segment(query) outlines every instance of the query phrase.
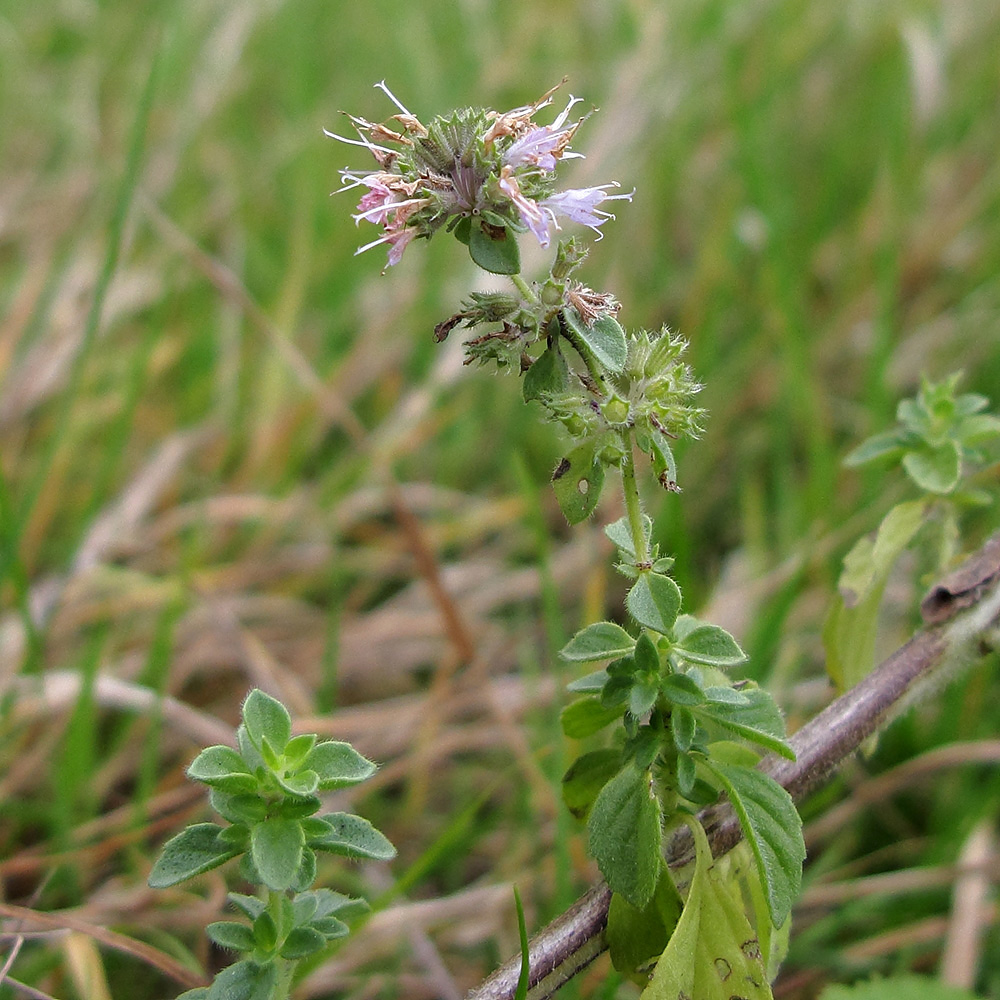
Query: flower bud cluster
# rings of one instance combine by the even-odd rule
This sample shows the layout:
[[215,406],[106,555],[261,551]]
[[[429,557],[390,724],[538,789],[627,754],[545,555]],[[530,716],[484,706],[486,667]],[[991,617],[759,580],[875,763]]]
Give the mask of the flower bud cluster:
[[378,245],[388,245],[388,266],[396,264],[413,238],[428,238],[444,226],[466,244],[478,264],[499,273],[516,273],[516,233],[530,231],[544,249],[548,247],[560,216],[598,231],[612,215],[602,205],[616,199],[631,200],[632,193],[611,194],[617,183],[556,191],[554,173],[560,160],[582,155],[569,150],[571,141],[586,116],[569,122],[570,111],[582,99],[570,97],[563,111],[548,125],[539,125],[533,120],[538,111],[550,105],[555,88],[533,103],[504,112],[484,109],[463,108],[424,124],[393,96],[384,83],[377,84],[400,111],[385,125],[348,115],[360,138],[352,139],[327,132],[332,138],[368,149],[377,163],[376,170],[341,170],[342,191],[363,188],[354,218],[381,227],[381,236],[359,248],[359,253]]

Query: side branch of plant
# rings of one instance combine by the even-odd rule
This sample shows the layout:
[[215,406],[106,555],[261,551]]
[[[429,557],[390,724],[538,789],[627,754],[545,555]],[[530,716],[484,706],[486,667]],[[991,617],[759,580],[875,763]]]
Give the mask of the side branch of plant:
[[[925,618],[940,623],[921,629],[852,689],[843,694],[789,738],[797,758],[793,762],[772,753],[759,766],[799,801],[824,783],[842,762],[880,728],[920,698],[943,686],[992,648],[1000,647],[1000,537],[997,533],[968,559],[959,570],[933,588],[924,605]],[[544,1000],[607,948],[603,937],[612,893],[603,882],[586,893],[572,907],[537,934],[529,943],[529,1000]],[[730,807],[713,807],[700,815],[715,856],[731,850],[742,838],[740,823]],[[468,1000],[514,1000],[522,959],[516,955],[468,995]],[[667,863],[673,867],[689,863],[694,857],[691,834],[683,827],[666,848]],[[961,588],[948,584],[954,578],[962,580]]]

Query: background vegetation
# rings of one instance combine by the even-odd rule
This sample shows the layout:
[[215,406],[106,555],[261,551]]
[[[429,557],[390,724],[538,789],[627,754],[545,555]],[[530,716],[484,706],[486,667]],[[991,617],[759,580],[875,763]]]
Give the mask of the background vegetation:
[[[616,178],[636,190],[582,276],[622,299],[624,324],[677,328],[687,336],[710,416],[705,440],[679,454],[682,496],[646,494],[688,602],[737,635],[796,726],[828,698],[818,634],[844,550],[907,490],[903,480],[841,470],[844,452],[886,423],[920,378],[966,369],[964,388],[1000,397],[1000,9],[993,3],[656,0],[329,3],[324,0],[153,0],[147,3],[8,0],[0,14],[0,601],[0,893],[4,902],[57,913],[54,929],[24,938],[8,974],[62,1000],[171,997],[178,989],[145,958],[97,944],[89,928],[108,927],[207,969],[218,963],[200,932],[224,904],[222,876],[157,894],[144,885],[156,845],[207,808],[182,771],[200,745],[229,740],[246,689],[258,684],[287,702],[301,729],[348,740],[384,766],[376,780],[336,801],[371,818],[400,849],[393,867],[328,866],[328,884],[376,899],[372,921],[302,983],[301,997],[459,997],[517,945],[510,883],[516,880],[536,928],[596,878],[580,834],[558,800],[558,780],[567,752],[556,722],[566,675],[552,653],[578,625],[621,605],[600,524],[619,516],[611,494],[594,522],[569,532],[546,485],[561,437],[521,403],[518,383],[461,367],[460,336],[435,346],[430,331],[478,278],[459,244],[440,236],[383,278],[381,249],[356,259],[351,195],[330,199],[339,166],[367,166],[361,153],[323,138],[321,128],[345,129],[341,109],[379,121],[393,110],[372,84],[381,79],[421,118],[464,104],[525,104],[559,81],[601,109],[581,130],[566,178],[576,186]],[[824,983],[906,968],[934,972],[952,925],[956,861],[1000,805],[996,659],[895,727],[805,810],[810,861],[790,955],[775,995],[811,998]],[[918,589],[893,587],[881,645],[887,651],[914,625]],[[982,994],[1000,995],[995,903],[974,980]],[[580,997],[635,997],[600,961],[574,988]],[[997,523],[990,510],[967,519],[970,547]],[[982,871],[999,865],[987,838]],[[20,925],[7,920],[4,954]]]

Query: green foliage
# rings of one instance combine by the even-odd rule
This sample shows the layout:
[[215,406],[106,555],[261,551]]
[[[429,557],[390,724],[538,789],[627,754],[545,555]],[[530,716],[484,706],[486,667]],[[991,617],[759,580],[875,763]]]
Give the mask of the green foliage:
[[883,520],[874,539],[863,537],[853,547],[845,558],[843,571],[838,582],[838,597],[834,600],[824,626],[823,636],[827,657],[827,671],[841,693],[858,683],[873,667],[879,610],[886,584],[897,559],[910,544],[933,509],[930,500],[902,502],[892,508]]
[[620,770],[600,791],[588,818],[589,848],[611,889],[637,909],[643,909],[652,897],[662,869],[661,844],[661,828],[662,812],[649,769],[640,767],[633,761]]
[[314,734],[292,736],[291,716],[280,702],[255,688],[245,700],[237,736],[239,751],[223,746],[206,747],[189,766],[188,776],[210,787],[213,806],[233,825],[224,828],[212,823],[195,824],[165,843],[148,879],[153,888],[172,886],[241,855],[241,875],[264,888],[266,899],[232,893],[228,899],[251,923],[221,921],[210,924],[205,931],[218,946],[247,956],[219,974],[209,989],[185,994],[210,1000],[281,1000],[286,997],[294,965],[349,932],[342,918],[358,912],[366,904],[326,889],[310,890],[316,875],[316,850],[354,858],[388,860],[395,856],[393,845],[366,820],[347,813],[316,814],[322,806],[314,792],[356,784],[372,775],[376,767],[344,742],[318,741]]
[[750,1000],[763,1000],[772,996],[757,938],[743,910],[738,886],[720,874],[713,862],[707,839],[699,824],[690,822],[696,845],[695,871],[681,916],[667,946],[659,960],[649,984],[642,994],[643,1000],[676,1000],[680,997],[690,997],[699,1000],[730,1000],[735,996]]
[[929,977],[905,974],[881,978],[876,978],[849,986],[843,985],[832,985],[825,988],[820,995],[819,1000],[977,1000],[976,996],[967,990],[946,984]]
[[924,379],[917,397],[900,401],[897,411],[898,427],[868,439],[845,457],[845,464],[854,468],[885,457],[899,459],[905,472],[921,490],[936,495],[953,493],[967,468],[983,462],[985,457],[981,447],[1000,437],[1000,417],[981,412],[989,407],[989,398],[978,394],[955,395],[963,374],[955,373],[939,384]]

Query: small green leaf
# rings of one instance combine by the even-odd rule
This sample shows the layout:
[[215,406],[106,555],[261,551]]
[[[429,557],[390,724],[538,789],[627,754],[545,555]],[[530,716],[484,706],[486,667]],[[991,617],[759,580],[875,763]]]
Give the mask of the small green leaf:
[[704,724],[713,723],[748,740],[775,752],[791,760],[795,759],[794,753],[786,742],[784,722],[779,709],[770,694],[758,687],[748,687],[741,692],[747,700],[743,704],[709,701],[702,705],[688,709]]
[[515,233],[505,226],[494,226],[481,222],[471,226],[469,234],[469,249],[471,258],[478,266],[491,273],[507,275],[519,274],[521,268],[518,242]]
[[634,682],[629,692],[628,707],[632,715],[638,718],[644,715],[652,709],[660,692],[659,679],[646,681],[638,681]]
[[264,884],[274,891],[283,891],[293,887],[302,859],[304,837],[301,825],[298,821],[278,817],[264,820],[253,828],[251,834],[251,856]]
[[633,651],[635,641],[626,631],[616,624],[604,621],[592,624],[577,633],[559,653],[560,657],[569,662],[590,662],[615,659]]
[[[607,536],[624,555],[635,561],[635,553],[629,520],[626,515],[613,523],[605,526],[604,531]],[[652,529],[652,519],[643,513],[642,519],[646,545],[648,550]]]
[[980,414],[963,419],[959,429],[959,437],[964,447],[972,448],[985,443],[1000,435],[1000,418],[991,414]]
[[671,729],[675,745],[679,751],[685,752],[689,750],[693,744],[697,733],[697,723],[691,712],[676,704],[671,713]]
[[567,308],[563,314],[569,328],[585,346],[604,369],[614,374],[619,374],[623,371],[627,356],[627,345],[624,331],[614,318],[608,315],[598,317],[591,325],[587,325],[575,309]]
[[789,793],[771,778],[758,770],[724,764],[709,758],[706,765],[721,782],[738,816],[745,836],[753,851],[761,880],[764,886],[772,923],[779,928],[788,916],[801,888],[802,865],[806,854],[801,821]]
[[903,431],[898,429],[881,433],[869,438],[853,450],[844,458],[843,463],[846,467],[853,468],[887,456],[896,457],[901,454],[905,446],[911,442],[910,436]]
[[243,706],[242,715],[246,730],[258,750],[262,749],[264,739],[276,753],[282,752],[291,735],[291,720],[288,712],[281,703],[257,688],[250,692]]
[[674,673],[664,676],[661,681],[661,688],[665,696],[675,705],[698,705],[706,701],[706,695],[693,678],[685,674]]
[[608,913],[606,938],[614,968],[625,975],[634,976],[638,973],[643,984],[647,981],[646,971],[660,955],[667,945],[681,912],[682,902],[668,871],[663,869],[653,896],[644,908],[638,910],[617,893],[612,895]]
[[304,760],[303,766],[316,772],[319,777],[319,787],[324,790],[331,790],[356,784],[371,777],[377,770],[376,765],[361,755],[347,742],[325,741],[316,745]]
[[254,922],[252,934],[257,948],[264,952],[272,952],[278,944],[279,934],[274,918],[270,912],[264,910]]
[[469,215],[461,218],[451,230],[458,241],[467,246],[470,244],[472,219]]
[[601,692],[609,676],[607,671],[602,669],[587,675],[571,682],[567,685],[567,690],[573,693],[596,693]]
[[653,895],[662,867],[661,838],[661,810],[659,801],[652,789],[652,777],[648,770],[638,768],[630,763],[605,785],[597,797],[588,819],[589,849],[611,889],[639,909],[644,908]]
[[905,471],[921,489],[934,494],[948,494],[958,485],[961,475],[961,452],[956,442],[948,440],[934,447],[923,446],[905,455],[902,462]]
[[213,787],[217,787],[232,794],[256,791],[257,782],[238,752],[231,747],[215,745],[201,751],[187,769],[187,777]]
[[596,441],[590,440],[581,444],[559,463],[552,475],[552,486],[558,503],[569,524],[574,525],[583,521],[594,511],[599,499],[605,476],[605,469],[597,454]]
[[698,627],[684,637],[683,641],[674,646],[676,652],[689,662],[722,667],[734,666],[746,661],[747,657],[730,633],[718,626],[707,624]]
[[191,825],[167,842],[152,869],[148,879],[149,886],[153,888],[166,888],[213,869],[240,853],[238,848],[221,840],[219,836],[223,828],[211,823]]
[[698,1000],[771,1000],[772,994],[762,962],[758,941],[737,897],[738,887],[728,884],[717,876],[706,836],[700,825],[693,821],[690,825],[695,836],[696,852],[695,871],[684,907],[675,929],[640,1000],[678,1000],[683,997]]
[[218,973],[207,994],[207,1000],[270,1000],[277,985],[277,969],[273,963],[259,965],[249,960],[242,960]]
[[301,863],[297,874],[291,888],[298,892],[306,891],[315,881],[317,873],[317,858],[315,852],[307,846],[303,850]]
[[230,921],[218,921],[207,925],[205,932],[210,939],[220,947],[233,951],[252,952],[256,946],[252,930],[247,925]]
[[301,767],[306,757],[316,744],[318,738],[316,734],[301,734],[290,739],[285,748],[284,755],[286,766],[292,768]]
[[319,809],[321,805],[319,798],[314,795],[301,795],[292,792],[292,797],[287,797],[271,808],[272,815],[275,811],[283,818],[287,819],[300,820],[314,815]]
[[637,640],[633,655],[636,673],[651,678],[659,675],[661,663],[658,651],[655,644],[647,633],[643,632]]
[[350,932],[350,928],[342,921],[333,917],[315,918],[310,924],[311,927],[320,933],[328,940],[332,940],[342,938],[348,936]]
[[647,571],[642,573],[627,595],[626,604],[630,614],[638,623],[663,635],[669,635],[674,625],[681,606],[681,593],[676,583],[668,576]]
[[353,858],[366,858],[378,860],[390,860],[396,856],[396,850],[389,840],[366,820],[358,816],[341,812],[323,814],[322,819],[331,825],[332,832],[321,838],[310,839],[309,846],[317,850],[326,851]]
[[560,720],[564,734],[571,739],[583,739],[596,733],[619,718],[623,710],[618,707],[604,707],[598,697],[588,697],[572,702],[561,711]]
[[313,918],[318,908],[318,898],[314,892],[308,891],[302,891],[295,896],[292,901],[293,923],[297,927],[306,924]]
[[286,775],[282,772],[278,772],[277,776],[279,784],[283,790],[294,796],[306,797],[311,796],[319,787],[319,776],[312,770],[302,770],[290,775]]
[[891,509],[880,524],[874,540],[868,537],[860,538],[844,559],[844,567],[838,582],[839,594],[828,614],[823,630],[827,672],[842,693],[867,676],[874,664],[876,635],[879,609],[888,578],[901,553],[908,547],[928,517],[932,502],[926,499],[898,504]]
[[251,824],[264,819],[267,813],[267,803],[257,794],[244,793],[233,795],[213,787],[210,793],[209,799],[213,809],[230,822],[236,824]]
[[541,400],[564,391],[568,383],[569,369],[565,358],[554,344],[545,350],[534,362],[525,374],[522,386],[523,401],[528,402],[534,399]]
[[612,749],[601,749],[584,754],[569,767],[562,779],[562,793],[564,801],[570,813],[581,820],[586,818],[601,789],[618,773],[622,764],[622,754],[620,750]]
[[322,950],[326,944],[326,938],[318,931],[311,927],[294,927],[288,935],[279,952],[282,958],[289,960],[298,960]]
[[345,919],[349,919],[367,912],[369,907],[366,901],[362,899],[348,896],[325,888],[321,888],[313,891],[318,900],[316,918],[325,917],[336,913]]
[[[678,789],[684,797],[688,797],[693,792],[697,778],[696,765],[694,758],[689,754],[678,747],[677,766]],[[675,730],[675,743],[677,738]]]
[[231,903],[252,920],[256,920],[260,913],[264,911],[266,905],[263,900],[256,897],[234,892],[230,892],[227,896],[228,901]]

